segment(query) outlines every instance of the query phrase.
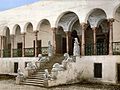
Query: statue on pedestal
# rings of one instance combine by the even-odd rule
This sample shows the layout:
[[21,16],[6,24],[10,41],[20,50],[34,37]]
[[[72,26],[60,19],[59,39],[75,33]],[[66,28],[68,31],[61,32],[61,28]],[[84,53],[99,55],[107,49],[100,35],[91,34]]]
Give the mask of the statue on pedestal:
[[77,38],[75,38],[73,51],[73,56],[80,56],[80,48],[79,43]]
[[48,41],[48,55],[49,57],[53,56],[53,48],[50,41]]

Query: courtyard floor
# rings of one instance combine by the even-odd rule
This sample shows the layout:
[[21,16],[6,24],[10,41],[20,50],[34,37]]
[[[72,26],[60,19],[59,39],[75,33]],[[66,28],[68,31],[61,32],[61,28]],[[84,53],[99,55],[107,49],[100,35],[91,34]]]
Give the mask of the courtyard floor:
[[22,85],[17,85],[15,84],[15,80],[11,79],[7,80],[0,80],[0,90],[120,90],[120,85],[108,85],[94,84],[86,84],[88,83],[81,84],[67,85],[55,87],[49,88],[38,87],[34,86]]

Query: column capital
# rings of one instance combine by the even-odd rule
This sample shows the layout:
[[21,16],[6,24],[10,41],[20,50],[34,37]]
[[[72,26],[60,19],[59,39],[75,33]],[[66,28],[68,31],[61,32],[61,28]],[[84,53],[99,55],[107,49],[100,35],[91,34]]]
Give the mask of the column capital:
[[57,27],[50,27],[53,29],[57,29]]
[[54,32],[52,33],[56,33],[57,28],[55,27],[51,27],[51,30]]
[[58,28],[54,27],[51,27],[52,30],[56,30]]
[[86,30],[86,29],[88,26],[88,24],[83,22],[84,23],[80,23],[82,27],[82,30]]
[[108,20],[107,18],[108,22],[114,22],[116,20],[113,18],[109,18]]
[[70,31],[65,31],[65,33],[70,33]]
[[32,32],[37,33],[40,31],[36,30]]
[[65,31],[65,33],[67,36],[71,35],[71,32],[69,31]]
[[96,31],[97,27],[92,27],[92,30],[95,31]]
[[21,35],[25,35],[27,33],[23,32],[25,33],[21,33]]
[[39,31],[34,31],[35,35],[36,37]]
[[9,36],[13,39],[15,35],[11,34],[13,35],[11,35]]

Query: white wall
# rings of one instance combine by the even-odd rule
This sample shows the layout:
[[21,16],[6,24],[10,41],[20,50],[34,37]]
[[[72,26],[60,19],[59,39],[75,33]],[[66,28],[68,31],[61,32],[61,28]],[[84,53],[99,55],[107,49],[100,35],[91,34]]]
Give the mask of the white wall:
[[31,62],[29,61],[34,62],[39,59],[35,57],[29,57],[31,58],[25,57],[21,58],[23,57],[19,58],[20,57],[17,58],[0,58],[0,67],[1,65],[0,70],[0,74],[10,74],[14,73],[14,62],[18,62],[18,66],[22,71],[23,72],[24,72],[25,64],[25,62]]
[[[22,31],[24,31],[24,25],[28,22],[32,22],[33,24],[33,30],[36,30],[36,25],[37,27],[38,22],[44,19],[48,19],[51,25],[51,27],[55,27],[55,22],[56,22],[58,17],[64,12],[68,11],[72,11],[76,13],[78,15],[80,22],[85,22],[85,18],[86,18],[88,13],[93,9],[96,8],[100,8],[104,10],[105,10],[106,14],[107,14],[108,18],[112,18],[113,13],[114,9],[120,2],[119,0],[116,0],[116,2],[113,0],[105,0],[107,1],[101,0],[97,0],[99,1],[94,0],[90,1],[91,0],[78,0],[70,1],[72,0],[67,1],[61,0],[63,1],[55,0],[44,0],[36,3],[20,7],[13,9],[8,10],[6,11],[0,12],[0,27],[6,26],[11,27],[10,29],[12,29],[12,25],[13,27],[15,24],[19,24],[21,28]],[[108,8],[109,6],[109,10]]]
[[[49,86],[54,86],[62,84],[68,84],[72,83],[81,82],[82,80],[86,80],[92,82],[97,82],[102,83],[100,82],[109,83],[117,83],[117,69],[116,67],[117,63],[120,63],[120,56],[111,56],[107,55],[109,56],[84,56],[81,58],[78,57],[76,61],[76,62],[69,63],[67,66],[67,70],[63,71],[59,71],[58,74],[57,79],[55,80],[49,80],[48,83]],[[102,78],[95,78],[94,75],[94,63],[102,63]]]

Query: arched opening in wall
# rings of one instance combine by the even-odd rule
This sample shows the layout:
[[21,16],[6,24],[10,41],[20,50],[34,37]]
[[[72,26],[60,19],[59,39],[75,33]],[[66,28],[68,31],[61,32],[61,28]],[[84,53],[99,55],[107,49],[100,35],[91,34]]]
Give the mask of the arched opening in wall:
[[53,41],[53,34],[51,28],[50,22],[46,19],[44,19],[42,20],[38,23],[37,29],[38,27],[38,44],[37,42],[38,46],[37,44],[38,48],[38,54],[42,53],[42,55],[47,55],[48,41],[50,41],[52,45]]
[[[63,30],[66,34],[65,37],[66,35],[66,44],[63,44],[67,46],[66,47],[65,49],[67,49],[63,51],[65,51],[71,55],[73,55],[73,49],[74,45],[73,45],[74,43],[74,39],[77,37],[80,44],[81,44],[81,25],[80,27],[79,19],[76,13],[72,12],[65,12],[63,13],[59,16],[57,21],[56,24],[57,28],[59,26],[61,26]],[[56,35],[56,41],[59,41],[59,37],[58,39]],[[58,48],[57,44],[56,47],[57,48]]]
[[[86,55],[100,55],[105,55],[103,54],[107,52],[103,50],[101,50],[99,51],[100,46],[99,44],[98,46],[98,44],[100,40],[97,40],[98,35],[97,34],[97,29],[100,29],[101,26],[97,26],[100,21],[106,19],[107,19],[107,15],[106,15],[105,11],[99,8],[96,8],[92,10],[88,13],[86,20],[87,20],[89,25],[87,29],[88,29],[90,30],[86,30],[86,39],[85,44],[86,48],[85,46],[85,51]],[[98,54],[98,50],[99,52],[99,54]]]
[[109,32],[108,21],[106,20],[101,20],[99,24],[98,22],[98,26],[96,27],[98,27],[96,31],[96,48],[97,50],[96,51],[97,55],[108,55],[109,51]]
[[113,24],[113,41],[115,42],[119,42],[120,40],[120,29],[119,31],[120,25],[120,4],[117,9],[115,11],[114,16],[113,16],[115,20]]
[[93,44],[94,46],[93,37],[93,31],[90,25],[88,23],[88,26],[85,31],[85,55],[93,55],[94,51],[93,53]]
[[[120,55],[120,3],[119,5],[116,9],[113,17],[114,17],[115,20],[113,24],[113,42],[114,40],[113,47],[113,54],[116,55]],[[116,79],[117,83],[120,83],[120,64],[117,64],[116,73],[117,77],[116,75]]]
[[66,35],[62,27],[60,26],[58,26],[56,33],[56,44],[57,48],[56,49],[56,53],[62,54],[66,53]]
[[4,47],[3,52],[3,57],[10,57],[11,55],[11,42],[10,33],[10,29],[7,27],[5,27],[3,32],[4,32],[5,37],[4,35],[3,40],[3,49]]
[[14,45],[13,49],[14,48],[13,52],[13,56],[16,57],[22,57],[22,46],[23,48],[22,44],[22,40],[21,29],[19,25],[15,25],[14,28],[15,32],[14,39],[13,45],[14,43],[13,47]]
[[24,48],[25,53],[25,57],[31,57],[35,56],[35,35],[33,31],[33,27],[32,23],[28,22],[30,23],[28,23],[25,25],[26,29],[25,27],[26,32],[25,37],[25,50]]
[[81,46],[81,44],[82,32],[81,33],[82,29],[81,27],[78,19],[77,18],[75,22],[72,23],[74,24],[71,24],[71,28],[72,26],[71,31],[71,38],[70,43],[72,43],[70,47],[70,54],[72,55],[73,54],[73,50],[75,38],[77,38],[79,42],[80,48]]
[[[113,28],[113,54],[116,55],[120,55],[120,4],[119,4],[116,9],[113,16],[114,17]],[[119,80],[118,82],[120,82],[120,80]],[[120,79],[120,76],[119,78]]]

